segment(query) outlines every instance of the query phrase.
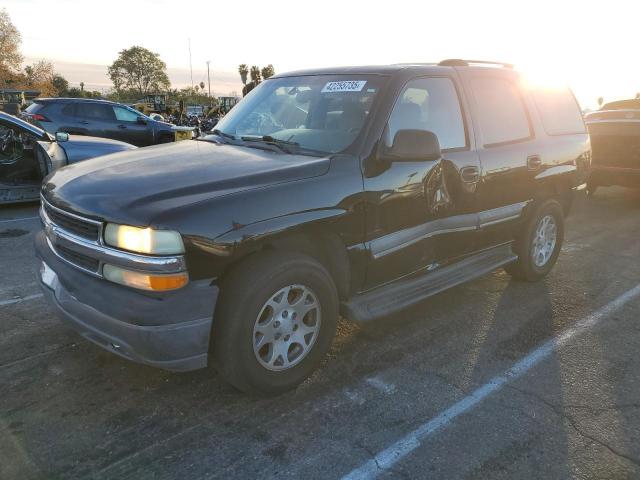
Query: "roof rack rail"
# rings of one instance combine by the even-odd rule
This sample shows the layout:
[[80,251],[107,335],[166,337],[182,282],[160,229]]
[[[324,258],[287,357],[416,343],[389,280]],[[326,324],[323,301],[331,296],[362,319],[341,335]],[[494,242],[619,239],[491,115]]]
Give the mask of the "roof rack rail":
[[509,63],[494,61],[477,60],[459,59],[445,59],[438,63],[439,66],[469,66],[473,64],[488,65],[497,65],[506,68],[513,69],[514,65]]

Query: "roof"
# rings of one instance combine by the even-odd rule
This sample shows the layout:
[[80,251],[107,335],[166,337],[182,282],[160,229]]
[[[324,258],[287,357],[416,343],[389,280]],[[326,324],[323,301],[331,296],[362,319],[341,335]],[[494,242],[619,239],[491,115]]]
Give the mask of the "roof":
[[604,111],[605,110],[631,110],[640,109],[640,97],[635,99],[628,99],[609,102],[603,105],[600,110]]
[[383,65],[350,66],[308,69],[277,74],[269,78],[278,78],[294,76],[333,75],[340,75],[345,74],[352,75],[356,74],[379,75],[392,75],[402,71],[408,70],[434,72],[441,71],[456,67],[465,67],[485,69],[500,67],[511,69],[513,66],[507,63],[476,60],[448,59],[437,63],[424,63],[420,62]]
[[117,104],[117,102],[113,102],[108,100],[101,99],[79,98],[57,97],[45,97],[36,99],[36,102],[53,102],[68,103],[81,102],[96,103],[113,104]]
[[32,94],[36,94],[36,95],[40,94],[40,91],[31,89],[23,89],[7,88],[3,88],[5,89],[0,89],[0,93],[19,93]]

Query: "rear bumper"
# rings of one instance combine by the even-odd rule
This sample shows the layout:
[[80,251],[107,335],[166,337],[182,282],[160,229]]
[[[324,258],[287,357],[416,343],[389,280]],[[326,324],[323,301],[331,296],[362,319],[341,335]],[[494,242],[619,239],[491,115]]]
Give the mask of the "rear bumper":
[[205,367],[207,363],[209,343],[213,314],[218,294],[218,287],[212,286],[210,280],[192,282],[182,289],[160,295],[156,294],[150,295],[97,278],[80,271],[60,260],[50,249],[42,232],[36,236],[36,249],[39,260],[44,262],[57,274],[50,287],[45,285],[39,277],[39,283],[46,296],[59,311],[64,322],[90,341],[122,357],[141,363],[174,371],[187,371]]

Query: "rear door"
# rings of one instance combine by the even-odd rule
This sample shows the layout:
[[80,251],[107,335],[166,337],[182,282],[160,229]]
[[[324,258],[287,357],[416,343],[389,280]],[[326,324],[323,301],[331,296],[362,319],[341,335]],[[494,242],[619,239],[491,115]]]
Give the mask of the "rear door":
[[472,109],[479,155],[482,168],[481,180],[478,186],[477,198],[479,206],[479,247],[486,247],[508,241],[513,237],[513,225],[521,216],[526,206],[533,198],[535,190],[535,177],[542,167],[544,160],[541,141],[536,136],[530,111],[530,104],[523,92],[519,76],[513,71],[491,68],[468,69],[463,67],[459,70],[472,96]]
[[369,206],[367,210],[367,236],[371,259],[367,273],[367,287],[372,287],[420,270],[430,270],[474,248],[473,233],[477,227],[476,190],[480,167],[478,156],[472,147],[467,115],[461,100],[461,91],[454,76],[424,76],[411,79],[405,84],[395,102],[381,141],[390,146],[397,130],[414,129],[431,131],[437,135],[443,152],[442,159],[419,162],[394,162],[381,171],[365,175],[365,189]]
[[113,111],[109,104],[94,102],[83,102],[75,104],[74,115],[74,124],[80,131],[89,135],[110,138],[109,126],[111,122],[115,120]]

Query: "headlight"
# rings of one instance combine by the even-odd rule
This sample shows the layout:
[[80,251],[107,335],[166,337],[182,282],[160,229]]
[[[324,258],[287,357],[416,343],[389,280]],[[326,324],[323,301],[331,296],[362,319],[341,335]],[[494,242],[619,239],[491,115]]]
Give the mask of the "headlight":
[[184,247],[180,233],[173,231],[155,230],[148,228],[140,228],[131,226],[114,224],[108,223],[104,232],[104,239],[107,244],[114,247],[125,250],[138,253],[160,255],[171,255],[184,253]]

